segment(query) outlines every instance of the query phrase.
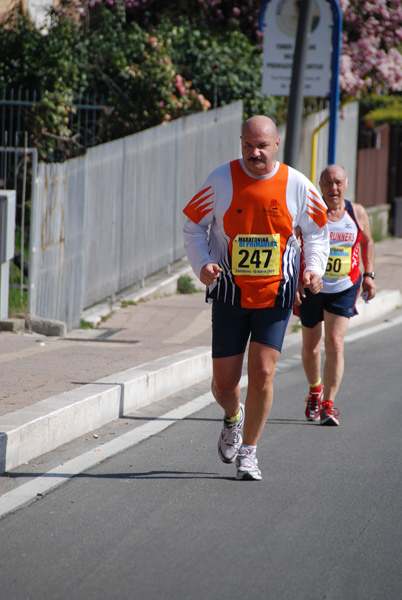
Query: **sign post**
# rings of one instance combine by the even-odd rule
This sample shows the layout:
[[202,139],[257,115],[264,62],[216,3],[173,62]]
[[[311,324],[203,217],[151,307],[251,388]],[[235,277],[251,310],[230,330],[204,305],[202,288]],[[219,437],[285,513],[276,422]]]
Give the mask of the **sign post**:
[[312,23],[312,9],[314,0],[301,0],[300,7],[300,13],[298,21],[296,41],[293,64],[288,110],[287,127],[287,133],[285,142],[284,159],[284,163],[296,168],[299,151],[302,123],[303,109],[303,86],[305,82],[306,59],[310,36],[310,31]]
[[[304,79],[303,96],[322,97],[330,97],[330,130],[328,156],[328,163],[335,163],[337,117],[339,102],[339,70],[342,18],[338,0],[311,0],[311,27],[308,33],[307,55],[304,73],[298,74]],[[266,0],[261,12],[260,27],[264,35],[264,57],[262,90],[264,94],[275,96],[290,96],[293,69],[300,68],[300,58],[295,53],[295,45],[299,22],[299,14],[304,4],[298,0]]]
[[336,164],[337,123],[339,104],[339,78],[340,68],[341,46],[342,20],[342,15],[338,0],[329,0],[332,10],[334,20],[332,40],[332,74],[331,81],[330,104],[330,123],[329,136],[328,159],[328,164]]

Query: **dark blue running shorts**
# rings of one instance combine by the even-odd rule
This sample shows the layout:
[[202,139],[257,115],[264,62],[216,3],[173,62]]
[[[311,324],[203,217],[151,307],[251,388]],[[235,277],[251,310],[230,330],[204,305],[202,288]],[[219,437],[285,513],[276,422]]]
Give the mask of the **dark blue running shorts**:
[[254,342],[258,342],[281,352],[287,325],[292,309],[271,307],[260,309],[249,309],[220,302],[214,300],[212,308],[212,358],[220,358],[244,354],[249,337]]
[[305,289],[306,298],[302,300],[302,304],[296,308],[302,324],[302,325],[308,328],[312,328],[320,322],[324,320],[324,310],[330,313],[346,317],[351,317],[358,314],[356,308],[356,304],[360,289],[361,281],[361,276],[356,284],[341,292],[335,293],[324,293],[312,294],[309,289]]

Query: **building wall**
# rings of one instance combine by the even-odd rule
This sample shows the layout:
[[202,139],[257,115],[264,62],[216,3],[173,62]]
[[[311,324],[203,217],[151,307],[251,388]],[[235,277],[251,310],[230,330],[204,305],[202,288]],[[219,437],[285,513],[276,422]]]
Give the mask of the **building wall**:
[[36,23],[37,27],[42,27],[46,22],[46,15],[49,6],[58,3],[54,0],[0,0],[0,19],[10,11],[16,4],[20,5],[24,14],[29,13],[33,21]]

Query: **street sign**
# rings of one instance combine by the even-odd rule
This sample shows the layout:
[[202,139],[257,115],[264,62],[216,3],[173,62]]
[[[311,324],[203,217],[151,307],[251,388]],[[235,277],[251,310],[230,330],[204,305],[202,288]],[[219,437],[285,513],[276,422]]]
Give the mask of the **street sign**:
[[[263,72],[262,90],[264,94],[274,96],[289,96],[299,13],[300,0],[267,0],[262,12],[262,26],[264,37]],[[313,6],[312,27],[309,40],[306,69],[303,92],[304,96],[321,97],[328,97],[330,91],[331,59],[333,19],[331,8],[328,0],[314,0]]]

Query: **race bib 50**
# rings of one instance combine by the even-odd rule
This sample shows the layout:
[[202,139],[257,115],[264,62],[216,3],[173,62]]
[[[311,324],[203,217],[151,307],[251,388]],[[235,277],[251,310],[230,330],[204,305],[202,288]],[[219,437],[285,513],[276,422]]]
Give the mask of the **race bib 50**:
[[330,246],[330,253],[326,269],[325,276],[326,278],[341,279],[347,277],[351,269],[351,259],[352,247],[340,247]]

